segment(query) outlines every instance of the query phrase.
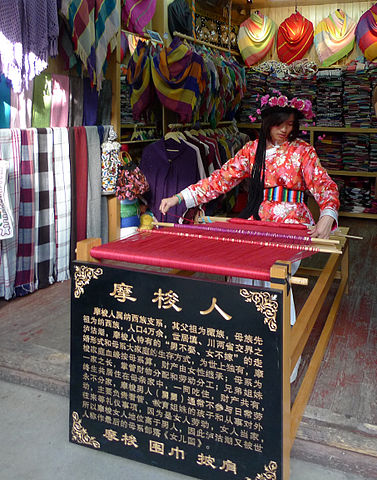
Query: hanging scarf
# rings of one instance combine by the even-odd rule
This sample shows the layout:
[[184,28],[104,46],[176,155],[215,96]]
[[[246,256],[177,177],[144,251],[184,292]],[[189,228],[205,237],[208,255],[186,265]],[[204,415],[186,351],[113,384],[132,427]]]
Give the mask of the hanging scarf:
[[323,19],[316,27],[314,33],[314,43],[321,65],[326,67],[333,64],[351,52],[354,46],[356,24],[343,10],[337,9],[334,13],[330,14],[327,18]]
[[238,35],[238,45],[242,56],[247,66],[250,66],[256,63],[266,55],[273,45],[276,31],[276,24],[268,17],[259,12],[253,12],[250,17],[241,24]]
[[33,101],[32,110],[32,127],[39,128],[46,128],[50,126],[51,113],[52,91],[52,81],[51,74],[41,74],[34,79]]
[[356,36],[357,42],[365,57],[368,61],[372,61],[377,58],[377,4],[375,4],[361,16],[356,28]]
[[129,61],[127,69],[127,79],[128,83],[131,87],[131,105],[134,119],[140,121],[143,115],[154,100],[154,90],[152,82],[151,71],[150,46],[140,39],[133,54]]
[[69,279],[70,242],[71,230],[71,179],[69,149],[68,128],[53,128],[53,168],[55,187],[54,203],[56,219],[55,223],[56,239],[56,263],[55,272],[57,281],[63,281]]
[[13,214],[11,209],[10,202],[8,187],[8,179],[9,161],[0,161],[0,241],[8,238],[12,238],[14,234],[14,221]]
[[296,12],[282,22],[278,29],[277,40],[277,51],[279,59],[283,62],[289,64],[295,61],[302,59],[313,43],[313,24],[309,20],[305,18],[298,12]]
[[192,17],[191,11],[186,1],[187,0],[174,0],[168,7],[168,26],[170,34],[173,38],[174,31],[176,31],[189,36],[192,36],[193,32]]
[[69,90],[70,84],[69,77],[65,75],[52,74],[52,91],[51,110],[50,127],[68,127],[69,100]]
[[48,56],[57,56],[57,42],[59,31],[57,5],[56,0],[21,0],[14,2],[0,1],[0,63],[4,74],[12,83],[12,87],[15,92],[20,92],[35,76],[40,74],[48,65]]
[[20,191],[19,228],[19,233],[17,257],[17,270],[15,282],[15,290],[16,296],[23,296],[34,291],[34,259],[35,237],[34,227],[35,215],[34,169],[34,164],[38,156],[37,129],[21,130],[21,168]]
[[35,289],[44,288],[54,282],[54,269],[56,254],[54,198],[53,157],[53,136],[51,128],[42,128],[37,129],[38,141],[38,155],[35,159],[34,170],[35,200],[35,256],[34,260],[35,274]]
[[16,129],[0,129],[0,162],[7,162],[9,166],[8,171],[8,178],[7,182],[9,203],[12,216],[14,220],[13,227],[13,237],[1,240],[0,275],[0,297],[5,297],[6,301],[14,296],[14,286],[16,274],[16,264],[18,240],[18,228],[20,197],[20,151],[21,141],[20,130]]
[[152,19],[155,12],[156,6],[156,0],[123,0],[122,13],[122,22],[126,30],[136,33],[143,34],[145,28]]
[[169,47],[164,48],[153,57],[152,68],[152,75],[154,84],[159,98],[162,104],[167,108],[179,114],[181,123],[190,123],[192,120],[193,112],[200,95],[204,92],[206,81],[202,57],[181,42],[179,38],[175,37]]
[[11,118],[11,92],[10,83],[3,74],[0,74],[0,128],[10,128]]

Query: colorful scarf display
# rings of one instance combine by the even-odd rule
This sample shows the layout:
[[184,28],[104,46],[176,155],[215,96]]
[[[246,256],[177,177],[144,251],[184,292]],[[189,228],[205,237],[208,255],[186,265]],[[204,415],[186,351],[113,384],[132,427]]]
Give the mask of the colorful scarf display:
[[250,66],[256,63],[265,56],[273,46],[276,30],[276,24],[268,17],[259,12],[253,12],[250,17],[241,24],[238,35],[238,46],[246,65]]
[[0,276],[0,296],[8,300],[14,296],[14,286],[16,274],[16,269],[18,241],[18,226],[20,199],[20,149],[21,145],[20,130],[12,129],[0,129],[0,162],[6,161],[9,165],[8,172],[8,195],[11,213],[14,220],[13,229],[14,233],[12,237],[1,241]]
[[19,233],[17,257],[17,270],[15,282],[15,290],[16,296],[23,296],[35,290],[34,279],[34,259],[35,237],[34,227],[35,207],[34,180],[34,165],[38,157],[37,129],[28,129],[26,130],[21,130],[21,167],[19,225]]
[[53,168],[55,188],[55,192],[54,203],[56,215],[55,229],[56,233],[56,258],[55,273],[57,281],[63,281],[69,279],[70,242],[71,224],[71,175],[70,168],[69,147],[68,130],[65,128],[53,128]]
[[368,61],[372,61],[377,58],[377,4],[375,4],[361,16],[357,25],[355,33],[358,45],[363,53],[365,57]]
[[289,64],[295,61],[302,59],[313,43],[313,24],[309,20],[305,18],[298,12],[296,12],[282,22],[278,29],[277,38],[277,53],[280,60],[285,63]]
[[150,46],[140,39],[133,54],[129,61],[127,69],[127,79],[128,83],[131,87],[131,105],[134,119],[140,121],[143,114],[151,104],[154,98],[154,91],[151,74],[151,69]]
[[162,104],[167,108],[179,114],[180,122],[189,124],[192,120],[193,112],[199,97],[204,91],[206,83],[206,77],[202,57],[181,42],[179,38],[175,37],[169,47],[164,48],[153,57],[152,68],[152,75],[154,84],[159,98]]
[[356,24],[342,9],[337,9],[334,13],[330,14],[327,18],[323,19],[316,27],[314,33],[314,43],[318,57],[322,66],[330,66],[351,52],[354,46],[355,38],[355,32]]
[[156,0],[122,0],[122,22],[126,30],[136,33],[142,34],[144,31],[144,29],[152,19],[155,12],[156,6]]
[[[97,85],[97,90],[101,90],[102,82],[106,70],[108,54],[113,51],[116,46],[116,38],[120,25],[120,17],[116,0],[62,0],[61,12],[67,20],[74,46],[74,52],[81,60],[84,65],[87,69],[92,82]],[[67,55],[67,59],[72,57]]]
[[48,67],[48,56],[57,56],[57,41],[59,33],[57,4],[56,0],[20,0],[15,2],[0,1],[0,62],[4,75],[11,81],[14,91],[18,93],[36,76]]

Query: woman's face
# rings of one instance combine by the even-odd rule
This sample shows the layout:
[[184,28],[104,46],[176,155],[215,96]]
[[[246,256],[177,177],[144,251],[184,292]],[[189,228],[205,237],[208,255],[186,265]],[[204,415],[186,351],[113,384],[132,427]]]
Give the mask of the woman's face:
[[279,144],[279,145],[287,141],[289,136],[293,129],[294,121],[294,114],[291,114],[284,122],[277,126],[272,126],[270,130],[271,141],[274,145]]

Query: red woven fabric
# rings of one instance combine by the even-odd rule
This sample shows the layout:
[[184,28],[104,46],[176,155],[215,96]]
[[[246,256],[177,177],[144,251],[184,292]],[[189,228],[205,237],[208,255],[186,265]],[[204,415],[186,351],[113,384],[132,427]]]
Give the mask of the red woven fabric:
[[[313,254],[314,252],[300,250],[297,245],[293,251],[289,246],[268,247],[246,243],[234,243],[223,238],[239,238],[233,233],[227,234],[216,232],[212,235],[222,238],[220,240],[209,237],[208,231],[202,230],[203,238],[197,238],[201,234],[199,229],[182,228],[165,228],[161,231],[148,231],[140,233],[128,238],[93,248],[90,253],[94,258],[172,268],[177,268],[185,270],[264,280],[270,280],[270,268],[277,260],[289,260],[294,261]],[[219,222],[211,225],[222,228],[226,224]],[[187,233],[191,236],[175,236],[174,231],[181,235]],[[228,225],[230,232],[234,226]]]
[[74,129],[75,143],[75,152],[76,164],[75,168],[76,174],[76,215],[77,237],[77,241],[80,241],[86,238],[87,218],[87,193],[88,171],[87,146],[87,140],[85,127],[77,127]]
[[283,62],[289,64],[295,61],[302,59],[309,49],[313,42],[313,25],[309,20],[305,18],[298,12],[296,12],[282,22],[278,29],[277,40],[277,51],[279,59]]

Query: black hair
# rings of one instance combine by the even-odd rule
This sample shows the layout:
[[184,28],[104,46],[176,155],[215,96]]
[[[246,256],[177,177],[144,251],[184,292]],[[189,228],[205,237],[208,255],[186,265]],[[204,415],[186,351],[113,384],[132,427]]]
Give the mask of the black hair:
[[240,218],[248,218],[252,216],[255,220],[260,220],[259,212],[259,208],[263,200],[263,195],[265,176],[265,160],[267,140],[271,141],[270,131],[272,126],[278,126],[287,121],[290,115],[294,114],[293,128],[288,138],[290,142],[298,137],[299,131],[299,119],[304,116],[296,109],[289,107],[279,107],[270,107],[262,111],[262,123],[252,171],[249,181],[248,202],[245,208],[240,214]]

